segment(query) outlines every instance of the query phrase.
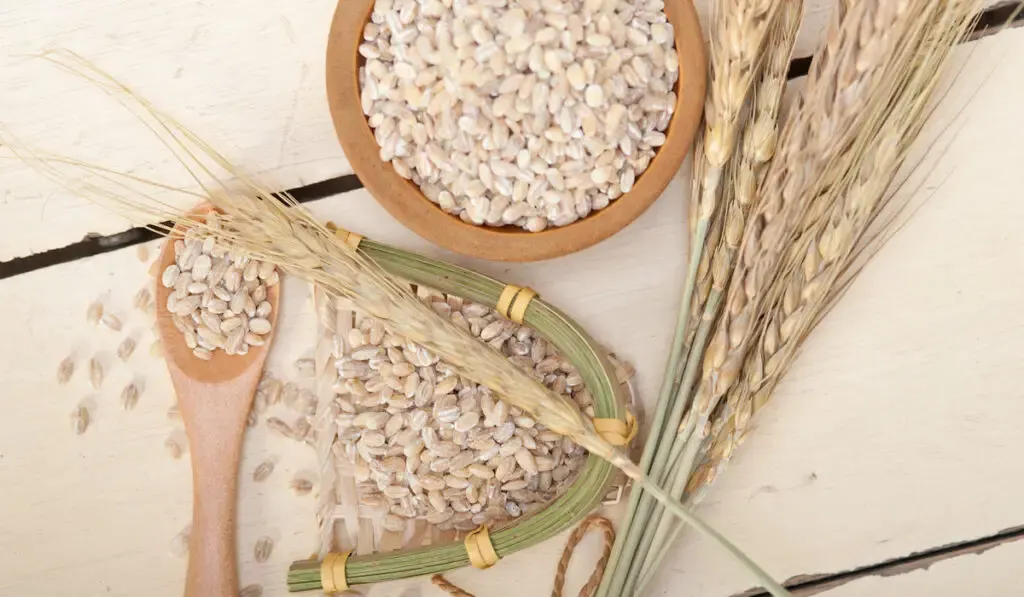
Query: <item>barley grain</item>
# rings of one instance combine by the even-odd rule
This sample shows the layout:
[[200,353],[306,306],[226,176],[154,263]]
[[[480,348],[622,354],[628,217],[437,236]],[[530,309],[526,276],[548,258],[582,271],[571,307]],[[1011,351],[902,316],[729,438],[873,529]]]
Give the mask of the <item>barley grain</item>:
[[267,479],[272,473],[275,467],[274,463],[268,460],[263,462],[255,468],[252,475],[255,482],[261,482]]
[[90,383],[93,388],[98,390],[102,385],[105,374],[104,369],[100,361],[94,356],[89,362],[89,374]]
[[130,410],[134,409],[138,402],[140,392],[138,386],[133,382],[126,385],[123,389],[120,396],[121,405],[124,410]]
[[58,367],[56,377],[58,384],[63,385],[67,383],[73,375],[75,367],[74,361],[72,356],[69,356],[62,360]]
[[274,543],[272,539],[268,536],[262,536],[257,541],[254,547],[254,556],[256,561],[260,563],[266,562],[270,557],[273,551]]
[[288,424],[279,418],[275,417],[271,417],[266,420],[267,427],[281,435],[288,438],[293,439],[295,438],[295,432]]
[[114,331],[120,331],[123,327],[121,322],[119,318],[109,313],[107,313],[102,316],[101,321],[105,326]]
[[[433,10],[416,12],[413,1],[399,0],[423,34],[406,36],[391,28],[378,28],[374,20],[384,22],[391,11],[383,5],[376,7],[367,28],[375,31],[374,42],[360,45],[360,54],[369,60],[360,70],[363,109],[379,143],[381,159],[391,162],[396,172],[419,186],[442,209],[476,225],[513,225],[531,231],[566,225],[606,205],[627,166],[640,174],[660,144],[676,102],[672,89],[678,77],[678,60],[664,60],[666,53],[674,56],[673,39],[664,25],[667,19],[660,5],[638,13],[626,2],[610,2],[612,12],[620,8],[634,26],[586,11],[574,16],[578,35],[570,35],[564,26],[535,27],[535,20],[552,15],[537,5],[488,7],[489,15],[463,15],[459,7],[435,2]],[[444,56],[445,68],[457,74],[451,84],[436,92],[434,73],[417,69],[407,59],[409,54],[434,53],[433,47],[453,28],[462,28],[466,18],[472,23],[464,35],[457,35],[460,49]],[[561,170],[577,169],[575,173],[597,171],[598,184],[571,185],[580,191],[572,197]],[[526,178],[540,173],[552,184],[552,194],[537,189],[527,198]],[[630,126],[639,133],[635,145],[619,146]],[[636,47],[653,57],[634,56]]]
[[291,479],[290,486],[297,495],[305,495],[310,493],[313,488],[312,482],[307,479],[299,477]]
[[184,449],[176,437],[172,434],[167,437],[164,442],[164,446],[167,453],[171,458],[177,460],[181,458],[184,452]]
[[152,304],[152,296],[148,287],[142,287],[136,294],[133,300],[133,306],[140,311],[147,311]]
[[71,416],[72,427],[75,433],[79,435],[83,434],[87,429],[90,423],[90,414],[87,408],[83,405],[79,405],[72,411]]
[[185,557],[189,552],[189,547],[192,528],[190,523],[188,524],[172,539],[169,546],[171,554],[178,557]]
[[136,347],[136,343],[134,339],[130,337],[126,337],[119,345],[117,351],[117,355],[121,361],[127,361],[133,353]]

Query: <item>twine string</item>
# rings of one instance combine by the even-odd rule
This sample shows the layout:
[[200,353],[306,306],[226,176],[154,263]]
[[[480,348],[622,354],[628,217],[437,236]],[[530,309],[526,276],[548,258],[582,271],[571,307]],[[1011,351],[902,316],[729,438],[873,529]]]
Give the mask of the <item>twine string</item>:
[[[579,592],[579,597],[592,597],[596,592],[600,584],[610,557],[615,535],[612,523],[606,518],[596,515],[591,515],[585,519],[573,530],[568,539],[557,567],[551,597],[561,597],[563,592],[566,574],[572,556],[576,548],[586,534],[593,529],[601,530],[603,537],[603,543],[602,552],[589,579]],[[449,581],[440,574],[436,574],[431,579],[433,584],[453,597],[476,597]]]

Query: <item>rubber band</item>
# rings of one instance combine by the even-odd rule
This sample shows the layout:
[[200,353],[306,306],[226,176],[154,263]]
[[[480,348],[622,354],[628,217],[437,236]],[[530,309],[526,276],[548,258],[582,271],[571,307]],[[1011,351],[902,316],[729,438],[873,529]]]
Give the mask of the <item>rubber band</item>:
[[488,530],[485,525],[481,525],[467,535],[464,542],[471,565],[481,570],[490,568],[498,562],[499,558],[491,542]]
[[342,239],[345,244],[354,250],[358,250],[360,243],[365,237],[361,235],[336,226],[333,222],[327,222],[326,227],[336,235],[337,237]]
[[518,324],[522,324],[524,319],[526,310],[533,298],[538,296],[535,291],[527,287],[520,287],[509,283],[502,291],[500,295],[495,309],[503,316]]
[[324,592],[329,594],[342,592],[348,589],[345,569],[347,560],[351,552],[351,550],[339,553],[333,552],[327,554],[321,563],[321,582]]
[[631,412],[626,411],[626,422],[616,418],[596,418],[592,420],[596,432],[604,439],[613,445],[618,446],[623,446],[628,444],[636,435],[638,431],[638,426],[635,418]]

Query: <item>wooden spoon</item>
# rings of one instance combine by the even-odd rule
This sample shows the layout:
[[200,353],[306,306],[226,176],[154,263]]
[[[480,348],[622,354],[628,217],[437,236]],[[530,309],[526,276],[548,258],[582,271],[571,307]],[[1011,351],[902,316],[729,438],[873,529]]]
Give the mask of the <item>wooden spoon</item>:
[[[198,359],[187,346],[182,333],[174,324],[166,306],[168,296],[174,289],[165,289],[160,280],[162,272],[175,261],[174,241],[184,236],[179,226],[167,240],[159,257],[155,297],[159,335],[188,437],[193,475],[193,518],[185,593],[185,597],[237,597],[239,588],[236,561],[236,512],[237,484],[242,442],[250,410],[273,334],[267,334],[265,346],[251,346],[246,355],[229,355],[218,349],[210,361]],[[273,307],[268,320],[276,324],[279,300],[279,284],[268,289],[268,300]],[[201,212],[193,212],[192,218],[202,220]]]

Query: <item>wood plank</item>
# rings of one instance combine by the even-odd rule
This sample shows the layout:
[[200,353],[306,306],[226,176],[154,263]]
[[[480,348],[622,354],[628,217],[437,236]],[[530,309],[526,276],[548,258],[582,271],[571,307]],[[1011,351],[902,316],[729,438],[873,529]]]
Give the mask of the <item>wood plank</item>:
[[[200,134],[242,168],[261,173],[274,187],[290,188],[351,172],[335,137],[327,109],[323,82],[325,42],[336,0],[286,0],[197,2],[40,0],[31,2],[5,2],[0,8],[0,84],[0,122],[25,141],[54,152],[182,185],[188,180],[164,148],[150,139],[146,131],[116,102],[71,75],[43,61],[26,57],[50,48],[69,48],[89,58]],[[81,239],[88,232],[106,234],[123,230],[127,224],[5,159],[0,160],[0,260],[65,245]],[[28,228],[37,233],[22,237],[12,232]]]
[[[1018,230],[1024,209],[1016,191],[1024,148],[1024,115],[1008,107],[1024,90],[1014,58],[1024,49],[1024,31],[1005,32],[960,51],[969,60],[935,120],[947,124],[968,104],[950,132],[956,136],[934,168],[919,194],[931,197],[867,269],[808,342],[773,403],[760,416],[756,428],[706,499],[700,513],[780,579],[841,572],[938,546],[987,535],[1022,523],[1019,505],[1024,487],[1014,481],[1021,469],[1018,417],[1024,414],[1021,385],[1024,318],[1016,299],[1024,270],[1024,239]],[[751,587],[751,579],[709,542],[687,533],[665,566],[651,594],[730,595]]]
[[[884,253],[815,336],[775,407],[765,412],[758,429],[709,499],[705,514],[778,575],[839,571],[1017,523],[1015,491],[978,492],[978,488],[1003,488],[1019,448],[1014,430],[1017,327],[1013,297],[1016,265],[1000,258],[1016,248],[1014,199],[998,192],[1012,185],[1010,165],[1021,158],[1009,132],[1017,123],[996,114],[1006,71],[999,70],[978,97],[947,158],[960,165],[938,194]],[[159,444],[169,428],[163,414],[170,392],[159,362],[137,355],[130,370],[114,370],[99,403],[95,427],[82,437],[70,435],[66,416],[77,400],[90,395],[79,372],[72,387],[55,389],[51,380],[56,364],[71,348],[86,356],[99,349],[108,358],[117,340],[84,325],[83,312],[90,300],[109,291],[121,313],[145,275],[130,249],[13,278],[2,283],[12,329],[0,355],[6,364],[4,401],[15,415],[0,422],[0,483],[13,489],[0,495],[6,553],[0,594],[55,594],[72,581],[89,588],[109,587],[112,595],[179,595],[183,562],[167,554],[167,543],[188,518],[188,472],[184,463],[168,461]],[[680,279],[685,171],[657,205],[628,230],[593,249],[549,263],[511,266],[454,259],[510,281],[531,285],[575,317],[602,341],[637,364],[642,395],[650,401],[659,381]],[[278,595],[287,561],[309,551],[316,540],[311,501],[296,500],[283,487],[291,471],[311,466],[308,454],[257,430],[246,458],[250,468],[266,454],[281,456],[283,473],[264,488],[243,484],[241,536],[244,582],[259,580]],[[484,595],[541,594],[550,587],[550,571],[563,542],[558,538],[509,559],[489,574],[460,570],[453,579]],[[713,547],[690,538],[681,545],[667,581],[698,595],[727,594],[750,585]],[[375,238],[440,255],[444,254],[411,237],[362,191],[312,204],[317,214]],[[281,367],[307,348],[312,334],[302,284],[288,286],[281,338],[272,358]],[[145,375],[148,387],[137,412],[118,413],[113,394],[131,373]],[[265,531],[280,537],[272,564],[255,567],[245,548]],[[968,184],[992,205],[965,217],[958,199]],[[598,546],[591,538],[573,569],[570,586],[579,586]],[[86,545],[55,565],[51,554],[73,537]],[[998,159],[971,150],[978,145],[997,147]],[[132,318],[127,328],[140,333],[145,325]],[[398,595],[406,582],[379,590]],[[946,289],[949,280],[958,281],[959,297]],[[818,480],[804,488],[811,471]]]
[[[1016,225],[1024,214],[1013,192],[1024,151],[1024,116],[1009,109],[1021,86],[1010,58],[1021,53],[1022,31],[984,41],[951,100],[954,106],[984,82],[936,175],[942,186],[883,253],[811,340],[785,387],[707,501],[703,513],[778,576],[838,572],[1020,524],[1019,437],[1014,424],[1022,412],[1018,379],[1024,322],[1016,300],[1024,268],[1017,257],[1024,242]],[[108,292],[129,333],[147,336],[148,323],[127,313],[131,297],[146,277],[131,248],[0,281],[7,335],[0,347],[0,400],[9,415],[0,420],[0,487],[0,595],[59,595],[73,585],[85,594],[180,596],[184,561],[169,554],[167,544],[189,518],[188,465],[167,459],[160,443],[172,427],[163,415],[172,395],[160,362],[145,355],[146,341],[128,365],[113,367],[101,393],[88,390],[82,360],[97,352],[109,362],[120,336],[84,323],[85,307]],[[686,170],[660,201],[628,230],[587,251],[547,263],[511,266],[452,258],[498,277],[531,286],[579,320],[597,338],[638,366],[641,393],[650,404],[660,380],[681,277]],[[280,457],[279,468],[263,487],[243,481],[240,528],[243,582],[264,582],[268,595],[281,595],[286,563],[309,553],[317,541],[311,499],[293,497],[285,486],[292,473],[313,467],[312,454],[258,428],[247,441],[246,471],[268,456]],[[752,583],[712,546],[687,536],[652,594],[728,595]],[[561,537],[510,558],[490,572],[461,571],[452,578],[483,595],[533,595],[548,592]],[[316,213],[374,238],[438,255],[443,253],[412,237],[361,191],[313,203]],[[312,320],[302,283],[289,284],[271,367],[285,367],[312,345]],[[70,433],[67,414],[83,398],[96,402],[95,426],[79,438]],[[121,386],[137,374],[148,383],[137,411],[123,414],[115,402]],[[249,551],[256,537],[266,532],[278,541],[271,563],[257,567]],[[79,355],[77,374],[69,387],[54,386],[55,365],[71,351]],[[588,573],[598,542],[589,538],[571,575],[570,590]],[[29,245],[39,226],[0,230],[5,242]],[[400,594],[400,586],[376,589],[373,595]]]
[[[332,131],[323,84],[325,42],[336,0],[183,2],[169,3],[152,0],[40,0],[33,2],[9,2],[0,8],[0,83],[5,91],[0,96],[0,123],[25,142],[59,154],[179,185],[190,182],[163,147],[113,100],[52,65],[25,57],[49,48],[70,48],[90,59],[185,124],[227,156],[236,166],[261,174],[274,188],[287,189],[352,172]],[[110,234],[129,228],[126,220],[99,209],[7,158],[0,160],[0,261],[81,241],[87,233]],[[836,0],[807,0],[806,20],[797,55],[810,54]],[[698,10],[706,21],[711,1],[697,0]],[[27,236],[15,233],[26,228],[35,232]]]

